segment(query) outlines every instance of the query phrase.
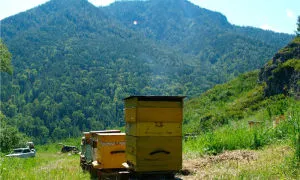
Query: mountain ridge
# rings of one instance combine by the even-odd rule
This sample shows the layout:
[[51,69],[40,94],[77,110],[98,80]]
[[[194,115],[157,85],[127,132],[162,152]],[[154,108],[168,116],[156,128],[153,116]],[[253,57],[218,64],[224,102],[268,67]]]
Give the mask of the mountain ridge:
[[[245,61],[255,68],[259,68],[265,63],[261,63],[259,59],[264,59],[267,57],[253,58],[245,51],[234,52],[234,54],[242,54],[238,57],[232,57],[231,53],[233,49],[243,49],[244,44],[256,44],[250,48],[270,57],[290,40],[292,36],[286,41],[282,41],[286,35],[282,33],[276,33],[268,31],[264,31],[257,28],[240,27],[230,24],[224,15],[197,6],[185,0],[171,1],[159,1],[152,0],[144,2],[142,1],[120,2],[116,2],[106,7],[99,7],[130,29],[143,34],[147,37],[174,48],[183,53],[192,55],[201,61],[208,60],[213,64],[217,63],[216,69],[226,65],[225,61],[231,63],[235,63],[240,60]],[[251,69],[244,69],[243,65],[240,67],[235,67],[227,69],[218,69],[221,71],[231,72],[235,69],[243,69],[238,73],[243,72]],[[269,48],[276,49],[270,53]],[[222,56],[227,53],[229,56]],[[276,46],[280,42],[280,46]]]

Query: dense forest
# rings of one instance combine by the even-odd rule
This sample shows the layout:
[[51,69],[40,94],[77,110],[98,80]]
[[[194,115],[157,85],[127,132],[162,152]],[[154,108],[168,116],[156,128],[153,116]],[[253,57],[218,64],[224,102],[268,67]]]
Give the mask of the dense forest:
[[124,125],[122,99],[130,95],[186,95],[190,98],[198,95],[217,84],[227,81],[244,72],[259,68],[270,59],[276,51],[287,44],[294,37],[291,35],[271,32],[249,27],[240,27],[230,24],[222,14],[201,8],[185,0],[163,1],[154,0],[117,2],[107,7],[96,7],[84,0],[53,0],[27,11],[5,19],[1,21],[1,37],[11,54],[14,70],[12,75],[1,72],[1,119],[8,127],[17,127],[17,130],[24,133],[37,143],[43,143],[71,136],[79,136],[83,131],[116,127]]

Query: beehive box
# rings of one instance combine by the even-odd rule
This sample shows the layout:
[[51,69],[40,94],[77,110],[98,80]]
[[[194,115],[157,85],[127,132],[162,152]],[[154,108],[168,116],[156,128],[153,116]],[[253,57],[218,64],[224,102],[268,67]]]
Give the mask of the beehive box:
[[125,147],[126,149],[125,140],[125,133],[97,133],[97,147],[96,154],[97,168],[105,169],[118,168],[122,168],[122,163],[126,162],[125,157]]
[[93,161],[96,161],[97,159],[97,140],[98,142],[97,134],[100,133],[119,133],[122,131],[118,130],[101,130],[97,131],[91,131],[89,132],[91,141],[90,142],[90,143],[92,147],[92,157]]
[[162,122],[166,123],[169,122],[173,122],[182,123],[183,115],[183,97],[179,96],[133,96],[125,99],[125,121],[130,123],[141,122]]
[[133,96],[125,99],[125,110],[126,130],[126,134],[133,136],[182,136],[183,102],[183,97],[177,96]]
[[162,171],[179,171],[182,167],[182,137],[174,137],[170,136],[164,137],[157,137],[159,136],[149,137],[144,136],[142,137],[130,136],[126,136],[126,158],[129,165],[137,172]]
[[172,122],[167,123],[163,122],[136,122],[132,123],[128,122],[126,124],[126,133],[127,135],[136,136],[182,136],[182,123]]

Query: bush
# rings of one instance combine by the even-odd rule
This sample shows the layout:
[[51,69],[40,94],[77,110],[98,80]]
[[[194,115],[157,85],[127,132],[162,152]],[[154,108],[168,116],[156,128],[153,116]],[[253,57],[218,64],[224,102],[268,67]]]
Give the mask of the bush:
[[0,128],[0,149],[2,153],[6,153],[8,152],[12,149],[16,147],[21,147],[25,146],[25,145],[28,140],[26,136],[18,131],[17,129],[8,125],[2,124]]

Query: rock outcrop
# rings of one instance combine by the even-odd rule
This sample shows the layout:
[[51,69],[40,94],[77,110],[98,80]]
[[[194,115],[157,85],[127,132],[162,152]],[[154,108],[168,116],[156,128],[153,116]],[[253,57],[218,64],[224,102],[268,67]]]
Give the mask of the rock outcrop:
[[278,94],[288,94],[300,98],[300,37],[298,36],[290,43],[284,48],[280,50],[275,55],[272,60],[271,60],[262,68],[260,72],[259,77],[260,82],[265,82],[266,84],[265,92],[265,96],[270,96]]

